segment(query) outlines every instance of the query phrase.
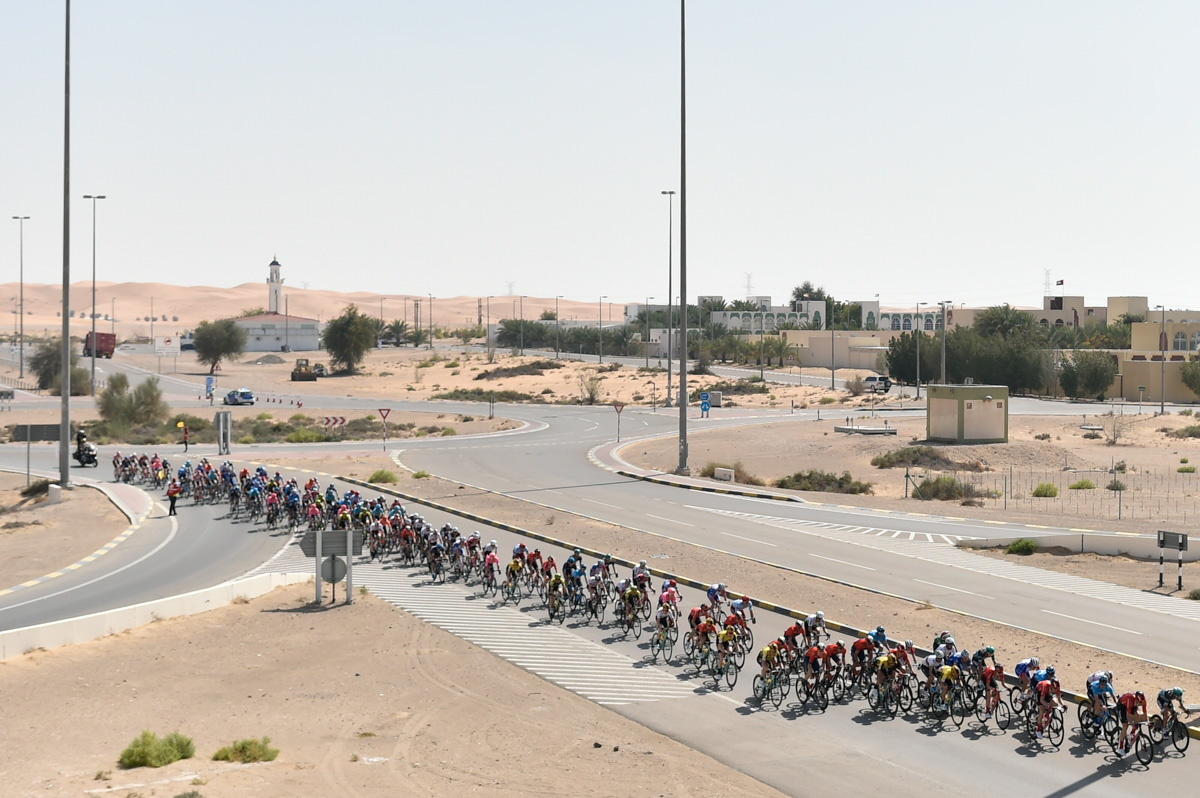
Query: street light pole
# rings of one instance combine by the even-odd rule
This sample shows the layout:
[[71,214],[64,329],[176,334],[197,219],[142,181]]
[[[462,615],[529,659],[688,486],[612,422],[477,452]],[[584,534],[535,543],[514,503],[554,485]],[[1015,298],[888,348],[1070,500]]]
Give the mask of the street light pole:
[[1165,329],[1165,305],[1156,306],[1162,313],[1160,324],[1160,347],[1161,353],[1160,362],[1161,376],[1160,399],[1160,415],[1165,415],[1165,368],[1167,339]]
[[70,430],[71,359],[70,354],[70,42],[70,0],[66,0],[65,15],[64,82],[64,154],[62,278],[61,345],[62,374],[60,396],[61,402],[59,440],[59,485],[64,490],[71,487],[69,450]]
[[31,217],[25,216],[13,216],[13,220],[18,220],[20,231],[19,270],[19,281],[20,285],[19,298],[20,329],[19,336],[19,379],[24,379],[24,346],[23,323],[24,318],[23,299],[23,222]]
[[917,336],[916,339],[916,399],[920,400],[920,363],[920,343],[923,332],[923,324],[920,318],[920,307],[928,303],[920,302],[916,302],[916,322],[919,327],[914,327]]
[[941,348],[941,384],[947,384],[946,357],[946,339],[948,323],[947,307],[953,303],[949,300],[945,300],[940,303],[942,307],[942,325]]
[[428,348],[431,352],[433,348],[433,336],[434,332],[433,315],[433,298],[431,294],[429,294],[429,341]]
[[106,195],[86,195],[82,198],[92,200],[92,216],[93,226],[92,247],[93,251],[92,264],[92,299],[90,312],[92,324],[91,338],[89,347],[91,364],[90,368],[91,394],[95,397],[95,386],[96,382],[95,375],[96,333],[96,314],[95,310],[96,302],[96,201],[106,199]]
[[654,298],[648,296],[646,300],[645,311],[645,325],[646,333],[644,343],[645,366],[648,372],[649,366],[648,348],[650,333],[650,300]]
[[760,381],[765,382],[764,342],[765,322],[765,316],[760,323]]
[[603,302],[607,297],[607,295],[601,295],[598,305],[598,353],[599,357],[598,362],[602,365],[603,349]]
[[562,295],[556,295],[555,300],[556,341],[555,360],[559,359],[560,353],[560,322],[559,301],[562,297]]
[[490,330],[490,299],[493,298],[489,295],[486,299],[487,309],[487,326],[485,329],[485,350],[490,351],[491,347]]
[[668,313],[667,334],[668,342],[667,375],[667,388],[664,406],[670,408],[672,404],[673,311],[673,197],[677,193],[673,190],[666,190],[659,192],[669,197],[668,253]]
[[680,50],[681,54],[680,85],[681,132],[680,165],[681,227],[680,291],[681,321],[681,337],[679,375],[679,460],[677,473],[684,475],[691,473],[688,464],[687,413],[688,401],[686,364],[688,348],[687,323],[686,248],[686,35],[686,0],[681,0]]
[[523,355],[523,338],[524,328],[523,305],[524,294],[520,298],[520,317],[519,322],[520,326],[519,337],[519,350],[522,357]]

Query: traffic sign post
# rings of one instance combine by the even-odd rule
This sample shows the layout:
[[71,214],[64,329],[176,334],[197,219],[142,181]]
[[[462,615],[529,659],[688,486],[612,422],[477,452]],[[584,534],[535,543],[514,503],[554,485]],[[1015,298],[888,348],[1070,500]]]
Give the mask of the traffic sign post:
[[1142,385],[1138,385],[1139,395],[1139,415],[1141,412],[1141,408],[1144,398],[1144,394],[1146,390],[1146,386]]
[[1169,548],[1178,550],[1178,577],[1177,590],[1182,592],[1183,553],[1187,548],[1188,539],[1186,534],[1176,533],[1160,530],[1158,534],[1158,546],[1160,554],[1160,574],[1158,586],[1164,587],[1164,550]]
[[383,439],[384,447],[386,450],[387,434],[387,418],[391,408],[379,408],[379,412],[381,416],[383,427]]
[[620,443],[620,421],[621,413],[626,404],[618,401],[613,403],[613,406],[617,414],[617,443]]
[[701,418],[708,418],[711,407],[711,403],[707,400],[703,400],[700,406],[702,415]]
[[[300,547],[305,556],[315,557],[316,587],[315,603],[319,605],[323,602],[323,591],[322,584],[327,581],[335,584],[345,576],[347,585],[346,592],[346,604],[353,604],[353,583],[352,579],[353,557],[361,555],[363,547],[363,532],[349,528],[343,530],[331,529],[318,531],[310,530],[301,538]],[[336,601],[336,587],[331,602]],[[338,558],[345,557],[344,563]],[[342,568],[339,574],[339,564]]]

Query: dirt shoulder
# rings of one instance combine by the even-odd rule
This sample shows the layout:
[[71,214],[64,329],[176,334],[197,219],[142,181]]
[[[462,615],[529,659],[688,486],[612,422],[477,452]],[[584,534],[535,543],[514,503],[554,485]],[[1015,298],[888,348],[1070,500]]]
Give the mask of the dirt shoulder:
[[1186,597],[1193,589],[1200,589],[1200,562],[1188,562],[1183,565],[1183,592],[1177,590],[1179,570],[1177,561],[1169,551],[1165,567],[1163,587],[1159,587],[1159,564],[1157,560],[1143,560],[1125,555],[1107,556],[1089,553],[1072,553],[1059,549],[1036,552],[1030,555],[1009,555],[1001,548],[971,549],[971,551],[985,556],[1015,562],[1019,564],[1111,582],[1147,592]]
[[73,563],[94,552],[123,532],[129,525],[128,518],[113,505],[103,493],[90,487],[64,492],[62,501],[54,506],[45,503],[45,494],[36,501],[21,497],[20,492],[25,486],[25,476],[0,471],[0,558],[4,559],[5,569],[2,587],[20,584],[31,579],[36,579]]
[[[475,791],[495,796],[562,795],[565,783],[575,795],[624,796],[639,785],[668,797],[724,793],[774,797],[779,793],[685,746],[551,684],[374,597],[361,594],[352,607],[311,608],[311,586],[299,585],[197,616],[158,622],[131,632],[51,652],[37,652],[0,663],[0,688],[6,697],[6,722],[0,732],[6,795],[73,796],[101,788],[117,794],[173,795],[197,788],[207,798],[337,795],[458,794]],[[115,764],[122,749],[145,728],[164,733],[177,730],[195,739],[196,757],[158,769],[119,770]],[[241,767],[210,760],[213,752],[238,738],[266,736],[281,752],[274,762]]]

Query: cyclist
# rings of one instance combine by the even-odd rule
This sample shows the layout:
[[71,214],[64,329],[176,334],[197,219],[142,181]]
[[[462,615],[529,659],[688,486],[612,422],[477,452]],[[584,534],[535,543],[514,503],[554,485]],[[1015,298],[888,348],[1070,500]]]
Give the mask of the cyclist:
[[561,574],[555,573],[550,577],[547,587],[547,602],[552,614],[556,606],[562,599],[563,594],[565,590],[565,581]]
[[739,625],[744,628],[746,620],[746,614],[748,613],[752,623],[756,623],[751,600],[749,596],[743,595],[740,599],[736,599],[730,603],[730,618],[737,617],[739,620]]
[[1002,700],[999,691],[1004,683],[1004,670],[1002,665],[994,663],[985,667],[982,672],[981,681],[981,686],[987,696],[985,707],[985,720],[991,717],[997,703]]
[[1045,677],[1037,681],[1036,689],[1038,697],[1039,714],[1036,732],[1038,738],[1044,737],[1043,727],[1051,712],[1056,707],[1061,705],[1061,688],[1055,674],[1054,666],[1049,666],[1043,671],[1039,671],[1037,675]]
[[431,577],[436,577],[440,569],[440,560],[443,550],[442,544],[436,540],[428,549],[428,565]]
[[1116,698],[1112,683],[1113,676],[1111,671],[1097,671],[1088,677],[1086,687],[1087,696],[1091,699],[1095,725],[1100,727],[1107,703],[1107,697]]
[[761,650],[757,658],[761,668],[760,674],[765,681],[769,672],[774,666],[780,652],[776,642],[774,640]]
[[824,650],[818,644],[812,644],[804,653],[805,673],[805,677],[815,680],[819,677],[824,661]]
[[958,651],[955,640],[952,636],[947,636],[943,638],[941,645],[936,646],[936,650],[941,652],[945,658],[949,659],[949,657]]
[[916,658],[913,640],[906,640],[902,646],[898,644],[894,647],[890,649],[890,653],[895,656],[898,662],[900,670],[904,673],[912,673],[914,668],[914,662]]
[[535,548],[526,555],[526,564],[531,574],[535,576],[541,572],[542,556],[540,549]]
[[524,566],[524,560],[523,555],[515,555],[506,568],[506,580],[510,587],[515,587],[518,583],[519,578]]
[[641,590],[635,585],[631,585],[623,592],[625,617],[631,620],[637,613],[642,594]]
[[927,685],[932,685],[936,675],[944,664],[944,656],[939,652],[934,652],[923,659],[920,664],[921,670],[925,677],[925,681]]
[[884,651],[888,650],[886,632],[884,626],[878,625],[877,629],[867,635],[873,642],[877,651]]
[[868,636],[857,640],[851,645],[851,650],[853,658],[853,663],[864,669],[866,668],[868,657],[873,653],[875,646],[873,638]]
[[647,565],[647,561],[643,559],[632,570],[632,578],[634,582],[638,587],[643,589],[650,584],[652,577],[650,570]]
[[1145,694],[1140,690],[1135,693],[1125,693],[1117,699],[1116,708],[1120,715],[1122,726],[1122,731],[1116,751],[1119,756],[1123,756],[1128,750],[1129,733],[1136,724],[1146,721],[1147,717],[1147,707]]
[[951,689],[960,677],[961,672],[957,665],[944,664],[940,669],[938,673],[941,691],[941,698],[944,705],[949,703]]
[[1177,701],[1180,708],[1185,714],[1191,714],[1183,704],[1184,690],[1178,687],[1161,690],[1157,697],[1157,703],[1162,715],[1163,726],[1165,730],[1169,725],[1170,720],[1178,717],[1174,706]]
[[727,598],[726,587],[725,583],[715,583],[707,589],[707,598],[713,610],[719,610],[722,599]]
[[704,619],[707,617],[709,608],[707,604],[702,604],[698,607],[696,607],[689,611],[688,620],[694,638],[698,637],[698,629]]
[[896,670],[899,666],[899,660],[890,650],[886,653],[877,657],[875,661],[875,666],[876,676],[875,683],[881,693],[888,679],[892,678]]
[[671,610],[665,604],[660,604],[655,616],[658,632],[664,637],[669,633],[669,629],[674,626],[674,616]]
[[679,613],[678,603],[680,599],[675,580],[668,580],[664,582],[663,587],[658,599],[660,610],[665,609],[671,614],[671,618],[672,624]]
[[705,616],[697,625],[695,637],[695,649],[698,651],[708,648],[712,641],[712,636],[716,634],[717,630],[716,625],[711,617]]
[[1020,680],[1021,686],[1023,691],[1028,690],[1032,684],[1031,679],[1032,675],[1039,669],[1040,663],[1038,657],[1032,657],[1018,662],[1015,668],[1015,674]]
[[543,577],[548,579],[552,576],[557,574],[557,565],[553,556],[547,556],[541,566]]
[[499,567],[499,560],[497,552],[494,549],[487,552],[484,559],[484,572],[485,580],[495,581],[496,573]]
[[830,644],[824,647],[822,656],[825,666],[826,672],[832,672],[842,663],[842,659],[846,654],[847,650],[844,642],[839,640],[835,643]]
[[986,662],[990,659],[992,664],[996,664],[994,647],[989,645],[981,648],[974,653],[971,658],[971,663],[976,673],[982,673]]
[[724,672],[729,657],[733,655],[737,637],[737,631],[728,625],[718,631],[716,636],[718,652],[718,670]]
[[807,616],[804,621],[804,625],[805,635],[808,641],[814,643],[818,642],[818,636],[822,633],[828,634],[825,622],[825,615],[823,611],[818,611]]

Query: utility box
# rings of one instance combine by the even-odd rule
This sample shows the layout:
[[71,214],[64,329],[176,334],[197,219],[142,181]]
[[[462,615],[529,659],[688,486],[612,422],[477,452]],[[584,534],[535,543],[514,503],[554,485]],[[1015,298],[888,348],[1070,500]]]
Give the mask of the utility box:
[[985,385],[936,385],[930,384],[927,393],[927,440],[963,444],[992,443],[1007,443],[1009,423],[1009,392],[1007,386]]
[[720,481],[732,482],[734,478],[734,470],[729,468],[723,468],[719,467],[714,469],[714,473],[713,478]]
[[709,391],[709,402],[711,407],[722,407],[722,392],[718,391]]

